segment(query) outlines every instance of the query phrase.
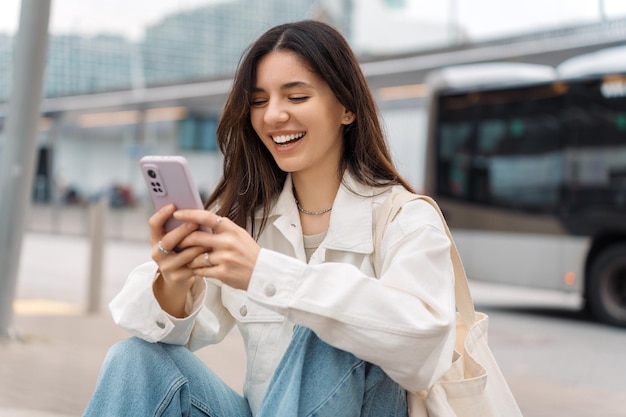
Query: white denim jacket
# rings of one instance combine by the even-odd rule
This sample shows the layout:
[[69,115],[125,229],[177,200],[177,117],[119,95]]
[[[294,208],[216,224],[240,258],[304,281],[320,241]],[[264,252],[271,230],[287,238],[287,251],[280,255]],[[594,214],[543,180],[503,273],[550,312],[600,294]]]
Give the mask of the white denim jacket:
[[244,392],[255,414],[274,372],[288,344],[295,324],[310,328],[323,340],[364,360],[378,365],[394,380],[406,389],[414,391],[427,388],[449,368],[454,348],[455,317],[453,268],[450,256],[450,243],[437,212],[426,202],[418,200],[407,203],[386,230],[379,249],[383,263],[381,276],[376,280],[372,264],[373,226],[381,206],[392,191],[361,185],[347,173],[335,199],[326,238],[307,264],[303,244],[301,227],[289,176],[282,192],[273,206],[268,224],[258,240],[261,250],[247,291],[233,289],[214,279],[199,280],[191,290],[187,304],[188,318],[177,319],[163,312],[153,294],[152,285],[158,267],[151,261],[132,271],[123,289],[109,305],[116,324],[147,341],[186,345],[192,350],[220,342],[236,323],[246,344],[247,368]]

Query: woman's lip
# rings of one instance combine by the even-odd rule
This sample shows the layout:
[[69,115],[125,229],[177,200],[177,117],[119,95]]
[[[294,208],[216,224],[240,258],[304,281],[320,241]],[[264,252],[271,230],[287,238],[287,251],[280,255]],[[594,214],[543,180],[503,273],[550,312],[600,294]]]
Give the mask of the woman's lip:
[[295,133],[283,133],[271,135],[270,136],[274,142],[275,143],[279,145],[284,144],[286,144],[300,139],[306,135],[306,132],[299,132]]
[[274,149],[275,149],[279,152],[288,152],[297,147],[302,143],[302,139],[307,135],[303,136],[298,139],[291,140],[283,143],[278,143],[274,141],[273,140],[274,145]]

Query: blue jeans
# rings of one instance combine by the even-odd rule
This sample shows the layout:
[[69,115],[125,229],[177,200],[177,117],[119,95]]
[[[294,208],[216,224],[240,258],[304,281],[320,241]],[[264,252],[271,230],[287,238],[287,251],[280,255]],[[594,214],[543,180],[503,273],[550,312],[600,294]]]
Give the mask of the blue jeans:
[[[125,416],[167,416],[252,417],[247,400],[222,381],[185,347],[158,343],[152,344],[137,338],[131,338],[117,344],[111,348],[104,362],[95,392],[84,414],[85,417],[98,416],[110,417]],[[291,342],[274,375],[257,417],[407,417],[406,392],[386,375],[379,367],[358,359],[353,355],[335,348],[322,341],[309,329],[297,326]]]

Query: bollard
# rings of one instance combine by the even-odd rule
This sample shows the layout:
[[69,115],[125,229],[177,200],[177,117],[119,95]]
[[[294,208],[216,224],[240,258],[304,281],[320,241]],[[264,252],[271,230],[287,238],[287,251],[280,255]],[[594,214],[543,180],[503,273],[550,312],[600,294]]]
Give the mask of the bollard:
[[96,314],[100,312],[102,294],[104,242],[104,226],[105,214],[107,207],[107,199],[102,197],[96,202],[89,205],[89,230],[90,252],[87,309],[87,314]]

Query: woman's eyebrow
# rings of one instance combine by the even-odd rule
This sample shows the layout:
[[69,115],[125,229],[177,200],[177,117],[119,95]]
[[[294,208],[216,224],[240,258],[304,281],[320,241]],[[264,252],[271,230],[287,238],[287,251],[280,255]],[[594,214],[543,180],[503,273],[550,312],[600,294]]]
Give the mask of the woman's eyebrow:
[[311,88],[315,88],[310,84],[309,84],[303,81],[294,81],[285,84],[280,88],[284,90],[288,89],[300,87]]
[[[293,81],[285,84],[280,87],[281,90],[288,90],[294,88],[308,88],[312,89],[316,87],[303,81]],[[265,89],[261,87],[255,86],[251,89],[253,93],[261,92],[265,92]]]

